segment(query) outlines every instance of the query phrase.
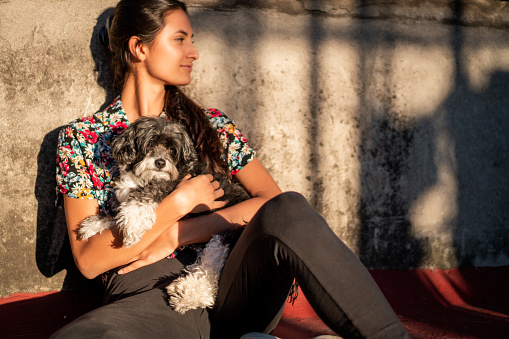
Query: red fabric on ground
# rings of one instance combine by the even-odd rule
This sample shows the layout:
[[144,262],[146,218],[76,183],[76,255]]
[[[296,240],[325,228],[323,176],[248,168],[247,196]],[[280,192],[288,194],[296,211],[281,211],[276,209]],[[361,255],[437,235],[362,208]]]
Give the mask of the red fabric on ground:
[[[408,271],[378,270],[370,270],[372,275],[412,338],[420,339],[439,338],[475,338],[498,339],[509,338],[509,266],[490,268],[470,268],[443,270],[429,270],[425,269]],[[287,305],[283,317],[274,334],[282,338],[305,339],[321,334],[328,334],[332,333],[313,311],[305,299],[299,296],[294,306]]]
[[[374,270],[370,272],[412,337],[417,339],[432,338],[509,338],[509,266],[492,268],[471,268],[444,270],[418,270],[406,271]],[[0,298],[0,338],[46,338],[59,328],[100,304],[100,297],[81,292],[45,292],[33,294],[14,294],[6,298]],[[287,304],[281,321],[273,334],[284,339],[306,339],[321,334],[333,334],[310,307],[301,290],[294,305]]]
[[44,292],[35,294],[21,293],[14,294],[6,298],[0,298],[0,338],[47,338],[57,330],[76,318],[100,305],[101,299],[97,295],[81,292]]

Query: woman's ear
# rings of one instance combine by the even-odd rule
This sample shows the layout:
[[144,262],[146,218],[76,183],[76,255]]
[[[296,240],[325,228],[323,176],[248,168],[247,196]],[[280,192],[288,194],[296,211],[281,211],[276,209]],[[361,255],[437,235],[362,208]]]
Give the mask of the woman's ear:
[[138,61],[143,61],[145,58],[145,45],[138,36],[133,36],[129,39],[128,43],[129,49],[131,54],[137,62]]

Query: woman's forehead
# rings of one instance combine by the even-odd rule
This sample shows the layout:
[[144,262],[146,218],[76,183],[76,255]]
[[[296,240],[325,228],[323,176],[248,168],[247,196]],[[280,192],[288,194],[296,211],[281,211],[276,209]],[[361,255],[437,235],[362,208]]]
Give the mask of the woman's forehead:
[[167,30],[171,34],[181,33],[182,34],[192,36],[193,32],[190,20],[186,12],[180,9],[172,11],[167,14],[164,19],[165,25],[163,29]]

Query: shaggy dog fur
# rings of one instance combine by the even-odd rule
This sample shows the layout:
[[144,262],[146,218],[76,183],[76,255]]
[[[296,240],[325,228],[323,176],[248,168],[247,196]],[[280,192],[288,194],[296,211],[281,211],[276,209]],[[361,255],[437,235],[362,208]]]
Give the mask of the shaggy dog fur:
[[170,306],[176,311],[182,314],[192,309],[203,308],[210,308],[214,306],[218,288],[218,282],[221,271],[230,251],[235,244],[243,229],[237,228],[224,231],[212,237],[205,247],[199,254],[195,263],[186,267],[185,274],[173,281],[166,289],[169,297],[168,301]]
[[[95,215],[85,219],[81,224],[77,234],[83,239],[87,239],[97,233],[116,225],[121,233],[124,247],[129,247],[137,243],[145,233],[154,224],[156,216],[155,211],[159,203],[174,190],[183,177],[189,174],[193,176],[207,173],[199,162],[193,143],[183,127],[162,117],[141,117],[131,124],[113,142],[111,152],[119,167],[120,176],[115,186],[115,198],[112,205],[112,214],[107,216]],[[169,303],[173,308],[182,313],[195,308],[213,306],[217,289],[217,283],[221,269],[228,254],[229,246],[224,240],[226,234],[215,235],[199,255],[196,263],[188,267],[185,276],[179,278],[168,287]],[[230,182],[227,175],[213,174],[215,180],[219,182],[225,193],[221,200],[229,201],[225,207],[234,205],[249,198],[247,191],[239,184]],[[232,231],[238,238],[241,227],[238,231]]]

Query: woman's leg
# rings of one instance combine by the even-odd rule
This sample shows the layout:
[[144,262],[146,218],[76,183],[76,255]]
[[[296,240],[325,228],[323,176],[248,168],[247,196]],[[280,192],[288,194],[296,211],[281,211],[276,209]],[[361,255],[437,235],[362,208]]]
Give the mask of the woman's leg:
[[182,272],[183,267],[194,262],[197,255],[191,249],[182,251],[175,259],[164,259],[156,263],[141,268],[125,275],[115,274],[109,279],[105,299],[106,305],[88,313],[56,332],[52,338],[208,338],[210,330],[207,310],[201,309],[190,311],[183,314],[173,311],[167,303],[165,287]]
[[250,331],[269,332],[276,326],[294,276],[310,303],[321,318],[329,327],[345,338],[365,337],[370,338],[408,338],[408,335],[367,270],[344,243],[340,241],[321,216],[316,213],[302,196],[296,193],[284,193],[273,199],[263,206],[248,225],[232,252],[225,265],[221,276],[216,306],[211,314],[212,326],[212,337],[233,338]]

